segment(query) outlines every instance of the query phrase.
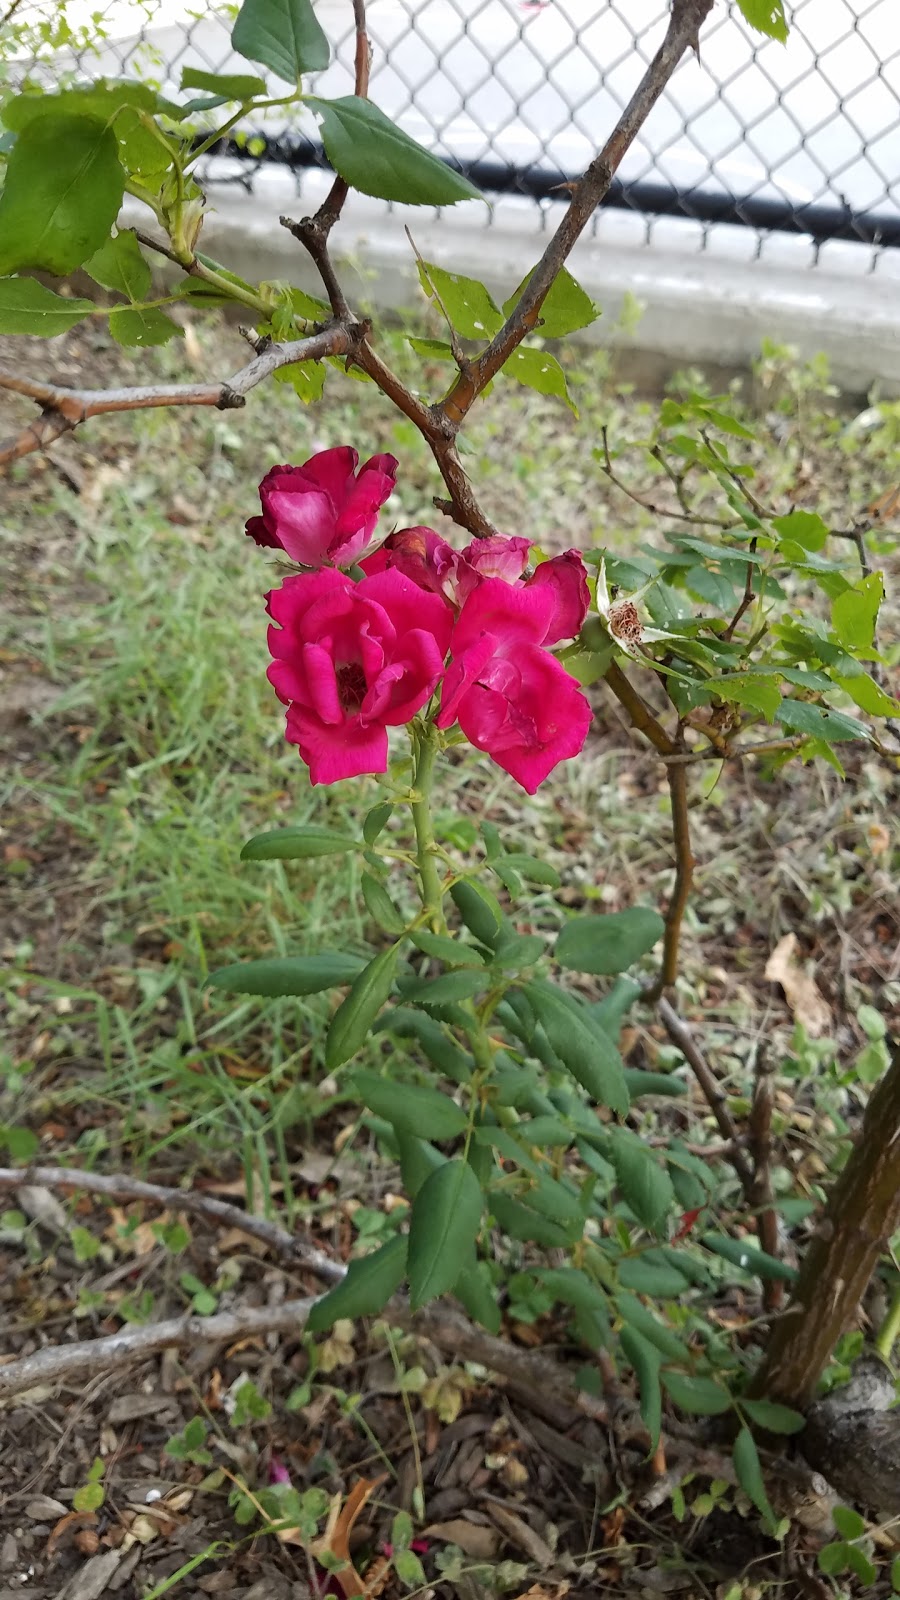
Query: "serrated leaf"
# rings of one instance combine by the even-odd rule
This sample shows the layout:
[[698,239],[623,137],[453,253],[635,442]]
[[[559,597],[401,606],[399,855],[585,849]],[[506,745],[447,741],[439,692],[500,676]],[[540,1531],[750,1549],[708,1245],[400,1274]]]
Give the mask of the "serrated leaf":
[[820,551],[827,541],[829,531],[821,516],[801,509],[795,509],[785,515],[772,518],[772,524],[781,537],[795,542],[808,551]]
[[891,696],[865,672],[848,676],[835,675],[834,683],[851,697],[859,707],[872,716],[895,717],[900,713],[900,702]]
[[611,1156],[616,1172],[618,1186],[626,1203],[643,1225],[657,1234],[664,1233],[666,1217],[676,1204],[670,1176],[653,1151],[628,1129],[612,1128],[610,1132],[612,1141]]
[[105,124],[95,118],[59,115],[36,119],[21,132],[8,159],[5,183],[0,196],[0,275],[24,269],[41,269],[62,277],[80,267],[108,237],[124,196],[125,174],[119,160],[115,135]]
[[182,69],[180,87],[182,91],[189,89],[200,89],[214,94],[224,101],[248,101],[267,94],[267,86],[264,80],[255,75],[211,72],[187,66]]
[[569,392],[565,373],[556,358],[547,351],[521,345],[509,356],[502,369],[502,374],[543,395],[561,399],[577,418],[578,409]]
[[640,1412],[650,1436],[651,1451],[655,1450],[659,1441],[661,1425],[662,1399],[660,1381],[660,1355],[656,1348],[632,1327],[627,1326],[620,1330],[619,1340],[625,1356],[634,1369],[638,1378],[640,1394]]
[[231,41],[235,51],[246,58],[268,67],[287,83],[298,84],[303,74],[324,69],[329,65],[330,50],[327,38],[316,16],[310,0],[244,0],[232,30]]
[[783,0],[738,0],[739,9],[752,28],[784,43],[788,37],[788,27],[785,15]]
[[536,979],[523,985],[522,990],[537,1019],[542,1025],[552,1048],[566,1067],[596,1101],[623,1115],[627,1112],[629,1103],[620,1054],[612,1041],[587,1010],[550,983]]
[[412,1200],[430,1174],[448,1159],[426,1139],[412,1134],[407,1129],[395,1128],[404,1192]]
[[775,720],[789,730],[827,743],[852,741],[871,738],[865,725],[854,718],[828,708],[823,708],[809,702],[788,698],[783,699],[775,715]]
[[478,280],[458,273],[448,271],[430,262],[418,261],[417,267],[420,284],[426,296],[431,299],[439,298],[453,328],[464,338],[487,340],[503,325],[503,317],[485,285]]
[[721,1414],[732,1408],[731,1396],[720,1384],[711,1378],[702,1376],[687,1376],[679,1373],[663,1371],[662,1383],[673,1403],[686,1414],[708,1416]]
[[643,955],[649,952],[664,934],[665,924],[661,916],[651,908],[637,906],[624,911],[575,918],[563,925],[554,949],[554,958],[564,968],[593,975],[611,975],[623,972]]
[[831,606],[832,628],[841,645],[851,653],[870,650],[873,644],[875,627],[884,592],[881,572],[874,572],[836,597]]
[[[546,338],[560,338],[589,325],[599,317],[601,313],[587,294],[564,267],[557,275],[541,306],[540,314],[541,324],[537,330]],[[507,318],[512,312],[533,273],[529,272],[503,306],[503,313]]]
[[276,370],[273,376],[275,381],[291,386],[304,404],[311,404],[321,399],[325,386],[327,370],[322,361],[311,360],[291,363]]
[[446,1095],[435,1089],[403,1082],[394,1082],[366,1069],[356,1069],[347,1080],[361,1100],[377,1115],[385,1118],[396,1129],[427,1139],[450,1139],[467,1131],[468,1119],[464,1111]]
[[626,1068],[624,1074],[626,1086],[631,1100],[648,1095],[668,1097],[681,1097],[688,1093],[688,1086],[685,1081],[670,1074],[653,1073],[638,1069]]
[[741,1399],[741,1409],[761,1428],[769,1432],[788,1435],[799,1432],[806,1426],[806,1419],[801,1413],[786,1406],[766,1400],[755,1400]]
[[123,294],[132,302],[146,298],[151,284],[151,270],[141,251],[133,230],[123,228],[111,237],[84,263],[84,269],[93,280],[109,290]]
[[108,323],[111,335],[118,344],[127,348],[147,348],[162,345],[175,337],[183,337],[183,329],[157,307],[114,308],[109,314]]
[[301,997],[353,982],[363,968],[363,958],[338,952],[299,957],[276,957],[229,965],[214,971],[207,980],[210,987],[231,993],[278,997]]
[[549,1248],[570,1246],[583,1230],[579,1227],[575,1236],[571,1226],[563,1226],[502,1191],[492,1191],[489,1195],[488,1203],[500,1228],[512,1238],[524,1242],[533,1242]]
[[359,850],[358,840],[323,826],[309,825],[276,829],[253,837],[242,848],[240,860],[247,861],[308,859]]
[[758,1451],[752,1435],[747,1427],[742,1427],[735,1441],[732,1456],[738,1483],[762,1515],[765,1523],[770,1531],[776,1526],[776,1520],[766,1492]]
[[313,96],[304,96],[305,102],[321,120],[321,135],[328,160],[349,185],[367,195],[414,205],[451,205],[463,200],[483,198],[477,189],[463,176],[455,172],[402,131],[372,103],[354,95],[328,100]]
[[559,873],[551,864],[531,855],[520,852],[508,852],[499,859],[518,873],[527,881],[550,887],[559,887],[560,881]]
[[774,678],[752,673],[716,676],[710,687],[712,692],[721,699],[760,711],[771,723],[782,702],[782,698],[777,682]]
[[524,1140],[527,1145],[539,1148],[558,1148],[567,1147],[575,1141],[575,1131],[560,1119],[547,1115],[540,1115],[520,1122],[516,1127],[516,1136]]
[[400,947],[394,945],[374,958],[357,976],[349,992],[332,1019],[326,1040],[325,1059],[327,1069],[331,1071],[347,1062],[365,1043],[371,1026],[388,997],[393,983]]
[[97,309],[90,300],[58,295],[34,279],[14,277],[0,278],[0,334],[55,337],[66,332]]
[[370,1255],[351,1262],[344,1279],[313,1305],[307,1319],[307,1328],[311,1333],[329,1330],[338,1320],[378,1314],[399,1287],[406,1271],[407,1239],[397,1235]]
[[446,1163],[428,1178],[413,1202],[409,1234],[408,1269],[411,1308],[415,1311],[439,1295],[453,1289],[461,1273],[470,1262],[472,1247],[480,1227],[482,1207],[482,1192],[471,1166],[464,1160],[456,1159]]
[[367,910],[380,927],[391,934],[399,934],[404,931],[405,921],[382,884],[371,873],[362,873],[360,881],[360,887]]
[[37,121],[50,118],[85,116],[107,124],[126,108],[151,113],[157,109],[159,98],[154,90],[134,80],[99,79],[91,83],[52,94],[32,89],[21,92],[6,101],[2,109],[2,122],[11,131],[20,133]]
[[429,359],[447,362],[453,362],[454,358],[451,345],[447,342],[442,340],[412,336],[407,336],[407,342],[415,352]]

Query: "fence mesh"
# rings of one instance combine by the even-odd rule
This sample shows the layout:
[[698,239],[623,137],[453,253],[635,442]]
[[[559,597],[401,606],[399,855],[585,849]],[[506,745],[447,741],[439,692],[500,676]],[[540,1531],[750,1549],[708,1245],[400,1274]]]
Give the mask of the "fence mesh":
[[[634,212],[643,238],[652,241],[661,217],[691,219],[702,246],[717,225],[738,225],[757,251],[774,232],[799,234],[816,250],[826,240],[864,244],[869,267],[900,240],[900,33],[896,0],[798,0],[786,46],[753,33],[729,4],[719,5],[704,30],[700,62],[686,59],[625,160],[604,211]],[[367,23],[374,54],[370,94],[392,119],[431,149],[470,172],[488,193],[525,196],[545,213],[557,204],[560,182],[579,174],[611,128],[659,43],[667,18],[667,0],[370,0]],[[52,26],[53,0],[27,0],[17,16],[33,29],[10,71],[18,78],[60,71],[136,72],[176,91],[183,66],[239,70],[229,39],[236,7],[200,0],[69,0],[64,13],[73,36],[62,42]],[[252,184],[261,166],[278,161],[298,172],[324,163],[313,119],[271,111],[233,138],[214,173]],[[308,83],[319,94],[347,93],[352,87],[354,41],[350,0],[318,0],[317,13],[336,53],[329,69]]]

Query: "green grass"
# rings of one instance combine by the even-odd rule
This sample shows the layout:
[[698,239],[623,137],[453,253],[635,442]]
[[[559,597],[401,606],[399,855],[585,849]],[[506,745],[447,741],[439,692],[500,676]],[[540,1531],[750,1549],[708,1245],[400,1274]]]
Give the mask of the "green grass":
[[[15,469],[5,513],[12,671],[42,688],[38,710],[10,736],[17,757],[2,792],[12,933],[6,939],[9,1054],[2,1120],[61,1118],[81,1160],[151,1159],[177,1145],[179,1163],[242,1158],[248,1170],[287,1172],[289,1146],[334,1099],[320,1088],[327,997],[296,1003],[229,1000],[202,987],[211,967],[269,952],[362,948],[375,932],[359,907],[354,867],[339,857],[288,866],[238,862],[243,839],[267,826],[310,819],[353,829],[380,792],[375,782],[313,791],[296,751],[283,742],[283,713],[266,681],[264,591],[280,578],[276,565],[242,536],[245,518],[256,511],[256,484],[270,465],[339,442],[398,454],[402,474],[388,524],[435,521],[430,499],[440,488],[430,456],[411,424],[395,419],[373,387],[333,375],[322,406],[308,411],[280,384],[255,393],[245,413],[150,411],[93,423],[78,436],[85,489],[80,497],[28,460]],[[855,895],[847,890],[847,846],[871,896],[879,865],[858,842],[886,813],[886,783],[873,767],[858,788],[860,815],[848,824],[836,779],[819,771],[726,776],[697,818],[698,893],[688,926],[687,991],[705,1005],[728,1064],[740,1071],[749,1006],[746,986],[785,921],[812,926]],[[669,822],[658,767],[628,736],[599,689],[597,729],[585,753],[529,801],[496,769],[467,755],[447,777],[438,825],[452,834],[460,815],[488,815],[525,849],[540,843],[563,874],[562,894],[543,893],[528,911],[533,927],[556,929],[570,905],[658,900],[670,885]],[[469,431],[467,464],[497,525],[554,547],[628,546],[653,534],[654,519],[605,482],[590,454],[605,423],[615,444],[645,434],[653,407],[612,382],[606,357],[578,354],[568,365],[583,420],[511,383],[498,386]],[[821,399],[821,380],[774,356],[763,371],[766,408],[758,450],[767,495],[795,492],[845,517],[884,486],[900,430],[895,409],[862,436]],[[773,806],[790,808],[812,856],[791,875],[773,843]],[[198,333],[208,371],[228,371],[241,360],[238,335],[210,321]],[[184,354],[170,347],[151,356],[160,376],[183,376]],[[410,376],[413,360],[397,337],[389,358]],[[733,954],[724,979],[711,977],[723,939]]]

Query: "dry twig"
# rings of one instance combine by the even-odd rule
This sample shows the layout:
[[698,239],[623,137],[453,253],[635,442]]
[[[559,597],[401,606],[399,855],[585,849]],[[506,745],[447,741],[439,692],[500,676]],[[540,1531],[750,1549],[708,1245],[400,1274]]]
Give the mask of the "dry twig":
[[27,1183],[50,1188],[66,1188],[119,1200],[144,1200],[164,1208],[178,1210],[196,1216],[217,1227],[236,1228],[268,1245],[281,1260],[310,1271],[325,1282],[337,1283],[345,1276],[345,1268],[308,1243],[297,1238],[276,1224],[215,1198],[195,1191],[150,1183],[124,1175],[107,1175],[66,1168],[33,1166],[19,1169],[0,1168],[0,1191],[18,1188]]

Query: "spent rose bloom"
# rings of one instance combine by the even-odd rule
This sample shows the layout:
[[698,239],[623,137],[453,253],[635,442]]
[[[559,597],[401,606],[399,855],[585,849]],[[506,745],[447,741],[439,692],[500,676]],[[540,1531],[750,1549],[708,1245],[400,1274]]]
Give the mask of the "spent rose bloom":
[[286,738],[298,746],[314,785],[386,770],[388,758],[387,728],[407,723],[427,703],[441,675],[453,624],[453,613],[442,597],[426,594],[401,572],[387,571],[355,582],[330,567],[317,572],[290,577],[268,596],[267,608],[274,624],[267,633],[272,662],[267,674],[280,699],[287,705]]
[[371,541],[380,510],[394,489],[398,461],[390,454],[373,455],[357,472],[358,454],[353,448],[343,445],[316,454],[301,466],[273,466],[258,488],[264,514],[248,519],[245,532],[261,546],[282,549],[296,564],[311,567],[352,565]]
[[460,552],[428,527],[413,527],[390,535],[380,549],[362,563],[367,572],[398,569],[428,591],[444,595],[455,607],[462,607],[483,580],[501,579],[509,585],[524,588],[545,586],[554,596],[554,611],[543,643],[548,646],[578,634],[590,604],[586,570],[580,554],[573,549],[539,564],[531,577],[524,577],[532,542],[522,537],[495,537],[474,540]]
[[472,745],[486,753],[532,795],[559,762],[579,753],[585,743],[591,720],[591,709],[578,684],[545,646],[553,631],[559,605],[554,583],[512,586],[499,578],[485,578],[469,595],[454,626],[450,642],[451,660],[445,672],[437,727],[447,728],[456,721]]

